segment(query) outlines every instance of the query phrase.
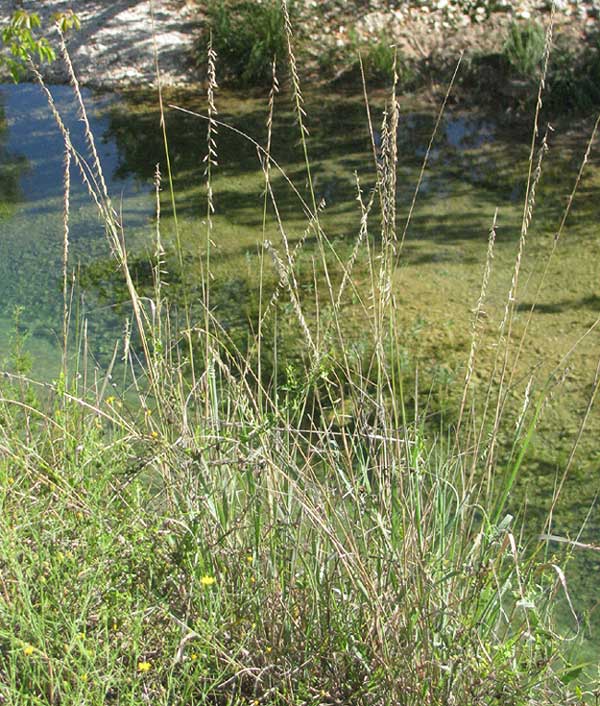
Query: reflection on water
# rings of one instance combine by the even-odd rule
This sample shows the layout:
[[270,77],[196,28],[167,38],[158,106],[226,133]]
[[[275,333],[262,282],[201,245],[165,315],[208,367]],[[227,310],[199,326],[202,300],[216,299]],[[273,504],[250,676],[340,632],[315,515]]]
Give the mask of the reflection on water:
[[28,166],[27,159],[18,152],[13,152],[8,144],[9,133],[3,97],[0,93],[0,219],[7,218],[13,210],[13,205],[21,198],[21,179]]
[[494,140],[495,129],[493,124],[486,120],[469,117],[459,117],[446,122],[445,127],[446,140],[448,145],[457,150],[475,149]]

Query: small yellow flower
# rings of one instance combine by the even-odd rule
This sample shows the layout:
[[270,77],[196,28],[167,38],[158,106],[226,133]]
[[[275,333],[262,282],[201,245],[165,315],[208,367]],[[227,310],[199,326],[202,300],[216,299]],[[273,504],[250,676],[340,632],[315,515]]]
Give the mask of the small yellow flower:
[[14,477],[10,476],[8,479],[8,484],[10,485],[14,484],[15,480]]
[[148,672],[151,668],[151,663],[147,661],[143,661],[138,663],[137,667],[139,672],[142,673]]
[[248,563],[252,563],[253,561],[253,556],[249,554],[249,555],[246,556],[246,560]]
[[82,682],[86,683],[88,679],[88,675],[87,673],[83,673],[80,678]]
[[200,581],[201,585],[208,587],[208,586],[212,586],[216,581],[216,580],[213,576],[207,575],[205,575],[201,577]]
[[154,431],[151,431],[150,435],[152,439],[157,439],[159,435],[157,431],[156,430],[152,430]]
[[191,659],[192,661],[196,661],[198,657],[199,656],[195,653],[192,653],[191,655]]
[[271,646],[267,646],[265,649],[265,653],[268,654],[272,652],[272,648]]
[[27,656],[31,656],[35,652],[35,648],[32,645],[28,644],[23,649],[24,654]]
[[106,397],[106,404],[110,406],[113,405],[116,399],[115,396],[111,396],[113,395]]

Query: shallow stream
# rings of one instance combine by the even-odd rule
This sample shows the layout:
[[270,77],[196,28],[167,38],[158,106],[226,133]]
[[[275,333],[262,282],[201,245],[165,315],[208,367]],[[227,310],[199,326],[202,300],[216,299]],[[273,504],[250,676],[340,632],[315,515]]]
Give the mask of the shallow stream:
[[[472,310],[478,300],[490,226],[497,209],[497,241],[475,381],[484,388],[489,376],[518,246],[528,168],[532,123],[449,107],[431,148],[394,281],[408,359],[439,385],[462,379],[470,342]],[[522,334],[532,304],[537,301],[516,375],[515,404],[523,397],[532,369],[542,382],[579,339],[541,421],[521,485],[530,502],[533,532],[566,462],[591,393],[600,347],[600,326],[586,334],[600,316],[600,236],[598,230],[600,165],[594,148],[539,295],[537,289],[592,129],[590,120],[559,122],[551,132],[521,270],[515,334]],[[23,345],[32,359],[32,376],[51,380],[59,370],[61,340],[64,144],[39,87],[2,85],[0,95],[0,362],[8,368],[16,345]],[[123,221],[134,273],[142,287],[149,276],[146,254],[152,252],[156,213],[153,181],[156,163],[162,170],[161,222],[168,263],[174,248],[174,228],[156,97],[148,94],[95,94],[85,91],[84,96],[113,203]],[[219,165],[212,170],[215,211],[212,256],[216,315],[227,329],[240,337],[255,312],[260,243],[265,239],[281,242],[274,217],[263,226],[263,176],[253,143],[221,126],[216,137]],[[356,199],[358,175],[365,196],[373,185],[375,168],[363,100],[358,96],[328,94],[307,96],[308,145],[316,197],[324,202],[321,225],[341,255],[350,253],[361,224]],[[90,353],[101,367],[106,364],[130,314],[97,211],[75,172],[70,196],[69,277],[74,276],[72,336],[88,321]],[[203,255],[206,229],[205,121],[169,108],[166,117],[179,229],[192,296],[200,295],[198,257]],[[600,414],[592,409],[551,531],[574,538],[600,488]],[[402,100],[398,134],[398,224],[402,231],[436,119],[435,107]],[[271,152],[303,197],[309,198],[302,151],[288,95],[277,98]],[[573,580],[588,646],[598,644],[598,594],[594,592],[600,554],[582,551],[573,567]],[[266,98],[218,94],[219,118],[265,144]],[[307,221],[299,200],[276,170],[272,182],[283,223],[292,242],[301,237]],[[51,91],[78,148],[85,154],[82,125],[69,87],[52,85]],[[306,270],[300,286],[313,293],[313,245],[308,239],[300,259]],[[593,508],[580,540],[600,544],[600,516]],[[204,98],[181,93],[167,101],[204,114]],[[376,94],[372,104],[374,125],[380,125],[384,96]],[[172,292],[182,284],[173,276]]]

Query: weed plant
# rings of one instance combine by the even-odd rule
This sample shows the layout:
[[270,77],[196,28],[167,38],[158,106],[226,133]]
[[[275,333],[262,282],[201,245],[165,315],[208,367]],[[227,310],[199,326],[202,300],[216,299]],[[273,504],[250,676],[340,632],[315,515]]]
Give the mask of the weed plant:
[[204,65],[209,38],[218,56],[226,78],[249,85],[265,84],[270,82],[273,60],[283,64],[287,56],[283,14],[280,3],[276,0],[266,0],[262,2],[253,2],[245,0],[210,0],[206,12],[206,28],[198,47],[199,62]]
[[[282,5],[294,104],[310,197],[297,196],[306,218],[306,238],[291,245],[279,216],[271,182],[279,167],[269,154],[276,77],[267,109],[268,140],[256,149],[264,172],[263,219],[276,218],[280,227],[280,243],[263,243],[256,265],[262,272],[273,263],[278,283],[259,298],[260,317],[249,348],[242,356],[211,310],[212,170],[217,169],[217,139],[226,139],[226,127],[216,121],[216,58],[209,52],[207,189],[201,317],[190,306],[177,314],[169,303],[158,193],[171,185],[170,173],[156,174],[157,210],[152,249],[153,294],[141,298],[129,269],[122,224],[112,206],[89,129],[87,164],[75,149],[48,92],[65,144],[64,272],[68,274],[70,169],[79,170],[103,219],[111,251],[129,292],[132,319],[112,358],[124,360],[123,383],[113,386],[114,364],[103,372],[90,366],[85,321],[71,326],[70,277],[64,276],[63,368],[50,386],[8,372],[0,383],[0,701],[10,705],[105,704],[287,704],[517,705],[594,703],[594,695],[573,684],[583,667],[566,662],[555,620],[557,597],[568,595],[564,572],[549,556],[547,541],[535,540],[527,548],[508,503],[552,380],[537,397],[527,390],[517,425],[504,422],[519,347],[512,327],[520,270],[545,143],[533,141],[522,229],[498,344],[497,365],[480,416],[470,415],[481,320],[492,266],[496,227],[493,221],[460,405],[454,428],[434,437],[426,423],[428,410],[409,406],[393,282],[408,224],[397,227],[396,196],[398,110],[395,80],[383,123],[381,150],[374,150],[375,185],[367,192],[357,183],[359,228],[350,258],[340,261],[323,227],[311,183],[310,146],[286,3]],[[277,346],[265,341],[284,301],[296,319],[297,337],[305,343],[304,369],[288,375],[286,386],[261,371],[262,346],[271,346],[277,368]],[[310,235],[322,280],[311,305],[297,284],[297,257]],[[351,357],[343,323],[350,293],[361,311],[365,355]],[[501,454],[498,438],[510,428],[512,453]],[[367,285],[362,284],[354,271],[361,256],[367,261]],[[82,119],[86,121],[85,107],[72,74]]]
[[544,28],[540,23],[533,21],[522,23],[514,22],[510,25],[507,38],[503,49],[503,53],[511,70],[519,78],[536,81],[539,77],[542,67],[542,62],[544,57],[546,41]]
[[359,74],[359,67],[356,56],[361,55],[365,76],[370,85],[389,85],[393,82],[395,73],[402,89],[408,88],[415,78],[413,71],[405,57],[397,51],[392,38],[383,33],[372,41],[360,41],[355,35],[352,40],[351,45],[354,58],[353,63],[356,73]]

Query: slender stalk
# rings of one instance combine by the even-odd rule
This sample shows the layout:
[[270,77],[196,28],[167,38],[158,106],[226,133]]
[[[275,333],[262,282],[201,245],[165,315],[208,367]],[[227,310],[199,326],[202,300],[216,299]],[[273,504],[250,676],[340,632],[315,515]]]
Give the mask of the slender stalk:
[[71,176],[70,172],[71,158],[71,152],[66,146],[64,158],[63,189],[63,242],[62,265],[63,312],[63,317],[62,338],[63,342],[62,363],[63,384],[67,387],[68,381],[68,339],[70,314],[69,299],[68,272],[69,244],[69,225],[70,203],[70,188]]

